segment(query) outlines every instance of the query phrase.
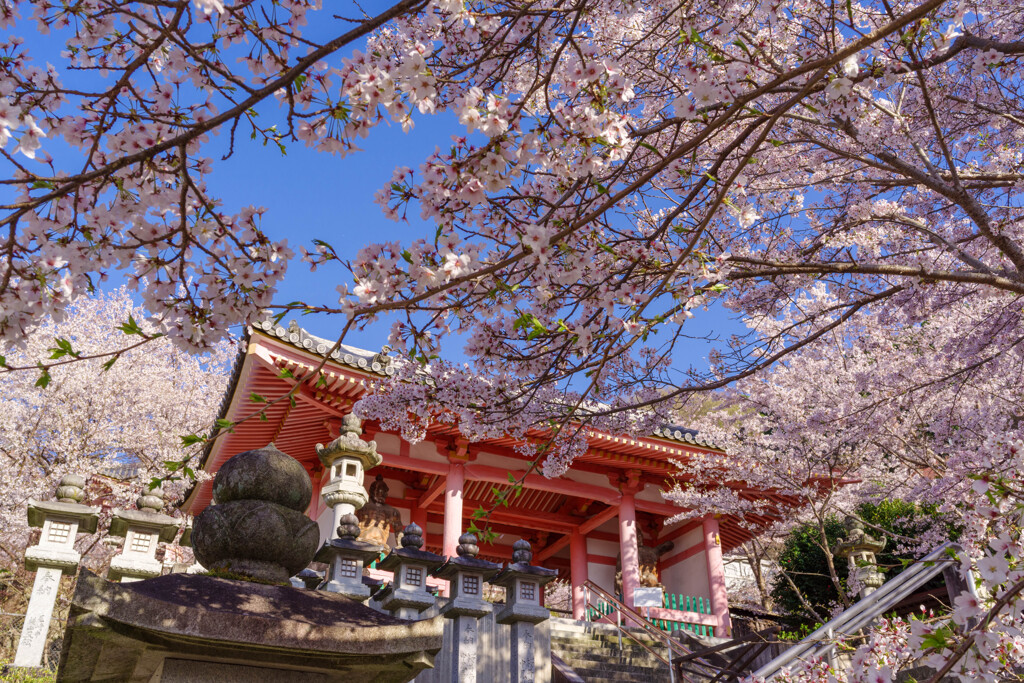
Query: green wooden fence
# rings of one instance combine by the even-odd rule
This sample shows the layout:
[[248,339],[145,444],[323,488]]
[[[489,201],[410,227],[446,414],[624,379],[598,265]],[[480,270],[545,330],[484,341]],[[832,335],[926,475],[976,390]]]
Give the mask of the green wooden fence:
[[[664,608],[668,609],[693,612],[701,614],[711,614],[710,601],[702,597],[698,597],[670,594],[664,594]],[[714,627],[693,623],[655,619],[651,622],[661,630],[669,632],[682,630],[691,632],[700,636],[714,636]],[[613,615],[614,607],[610,604],[599,601],[595,606],[587,606],[587,620],[595,621],[603,617]]]

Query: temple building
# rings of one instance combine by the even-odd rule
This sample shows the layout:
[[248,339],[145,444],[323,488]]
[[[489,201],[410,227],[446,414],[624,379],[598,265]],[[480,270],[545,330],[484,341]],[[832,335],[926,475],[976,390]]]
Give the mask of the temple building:
[[[649,619],[723,637],[731,632],[722,554],[749,539],[751,532],[732,518],[711,516],[668,524],[682,509],[665,501],[661,493],[673,482],[673,461],[717,449],[689,429],[666,427],[644,439],[604,433],[591,437],[589,450],[562,477],[548,479],[536,473],[525,476],[522,493],[507,506],[499,506],[489,515],[490,527],[499,535],[493,544],[480,543],[480,559],[507,563],[513,555],[513,543],[522,537],[532,544],[535,562],[554,569],[573,585],[572,618],[586,619],[585,584],[589,581],[634,607],[639,587],[661,585],[666,596],[662,607],[644,608]],[[333,343],[309,334],[293,323],[287,327],[267,321],[252,328],[234,369],[219,417],[239,425],[215,439],[204,455],[203,470],[214,474],[232,455],[271,444],[301,463],[315,483],[308,516],[320,525],[321,542],[331,538],[336,521],[320,490],[340,474],[318,456],[318,445],[330,443],[346,428],[343,421],[374,380],[393,374],[388,356],[344,346],[327,356]],[[369,499],[359,511],[360,536],[379,544],[400,545],[392,534],[412,522],[423,529],[424,550],[454,557],[459,537],[472,521],[473,510],[492,507],[494,487],[509,483],[509,473],[518,479],[530,464],[516,449],[512,438],[470,442],[449,424],[433,425],[425,440],[413,444],[367,420],[361,426],[363,439],[374,439],[382,461],[365,472]],[[212,502],[212,486],[210,480],[192,489],[182,509],[195,516]],[[752,498],[773,498],[781,507],[790,503],[783,496],[744,488],[743,482],[701,482],[705,485],[727,485]],[[323,362],[322,379],[304,380],[291,401],[263,402],[283,395]],[[252,417],[263,409],[265,419]]]

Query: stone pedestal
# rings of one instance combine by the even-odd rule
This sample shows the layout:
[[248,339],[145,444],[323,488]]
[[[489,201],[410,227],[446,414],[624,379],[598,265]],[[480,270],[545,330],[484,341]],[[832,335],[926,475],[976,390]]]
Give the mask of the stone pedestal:
[[335,594],[199,575],[174,574],[128,583],[111,583],[83,569],[73,598],[57,678],[58,682],[143,681],[150,683],[354,683],[366,681],[402,683],[433,665],[434,654],[441,648],[444,620],[440,617],[407,623]]
[[472,534],[463,534],[459,539],[457,557],[451,558],[434,572],[434,576],[448,580],[450,584],[451,599],[441,608],[441,614],[452,621],[453,636],[451,652],[445,655],[451,657],[451,683],[476,683],[478,633],[477,620],[491,611],[491,605],[483,599],[484,583],[496,574],[501,565],[475,558],[479,551],[476,537]]
[[28,520],[30,527],[41,527],[42,531],[38,545],[26,549],[25,560],[27,570],[36,572],[31,596],[14,661],[16,667],[40,667],[42,660],[55,602],[62,574],[75,574],[82,556],[73,548],[78,533],[95,533],[97,526],[99,509],[79,504],[84,498],[85,479],[76,475],[68,475],[62,479],[57,490],[58,500],[54,502],[29,501]]

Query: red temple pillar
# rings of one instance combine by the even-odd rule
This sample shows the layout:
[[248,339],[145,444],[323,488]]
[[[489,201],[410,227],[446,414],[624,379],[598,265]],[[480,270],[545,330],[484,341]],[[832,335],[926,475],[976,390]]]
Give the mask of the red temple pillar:
[[578,529],[574,529],[570,537],[570,566],[572,590],[572,605],[573,619],[583,621],[586,617],[585,612],[586,608],[583,585],[588,579],[587,539]]
[[462,534],[463,508],[464,466],[462,462],[451,462],[447,476],[444,503],[444,524],[442,554],[448,557],[453,557],[457,555],[458,538]]
[[715,631],[715,636],[722,637],[728,636],[731,632],[731,621],[729,612],[722,551],[719,532],[718,520],[711,516],[703,518],[704,545],[709,585],[711,608],[712,612],[718,619],[719,626]]
[[634,607],[634,592],[639,583],[639,558],[634,497],[633,493],[623,492],[619,508],[619,523],[623,602],[630,608]]

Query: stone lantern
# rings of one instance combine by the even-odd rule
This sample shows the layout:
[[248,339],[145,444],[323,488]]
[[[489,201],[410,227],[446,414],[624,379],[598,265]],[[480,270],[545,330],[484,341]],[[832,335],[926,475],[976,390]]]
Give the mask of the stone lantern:
[[136,500],[137,510],[116,510],[113,515],[108,536],[125,538],[122,552],[111,560],[107,578],[113,581],[129,582],[159,576],[162,572],[163,564],[155,558],[158,542],[172,542],[179,528],[177,519],[161,513],[165,502],[162,489],[156,488],[145,493]]
[[362,582],[363,567],[366,563],[378,558],[383,551],[382,546],[358,540],[360,531],[358,521],[354,514],[347,514],[341,518],[339,527],[335,531],[336,537],[325,543],[316,554],[315,561],[329,564],[327,575],[327,582],[321,589],[331,592],[338,593],[354,600],[364,601],[370,596],[370,588]]
[[835,556],[848,558],[850,577],[861,585],[860,595],[863,599],[885,583],[885,577],[877,568],[876,553],[881,552],[886,544],[886,538],[877,539],[867,534],[861,521],[855,517],[847,516],[844,522],[847,532],[847,537],[839,541],[834,551]]
[[491,611],[491,604],[483,599],[484,583],[496,574],[501,565],[476,558],[479,552],[476,536],[470,533],[460,535],[456,558],[451,558],[434,572],[434,576],[450,581],[450,600],[439,610],[445,617],[453,620],[451,674],[453,683],[474,683],[476,679],[476,669],[478,630],[477,620]]
[[364,484],[365,471],[381,463],[382,459],[376,450],[376,443],[372,441],[364,441],[358,436],[362,433],[361,422],[355,415],[350,413],[343,418],[340,435],[327,445],[317,444],[316,450],[320,460],[328,471],[328,482],[322,487],[321,494],[325,502],[333,511],[332,538],[337,538],[337,529],[342,526],[342,517],[352,514],[367,503],[368,497]]
[[399,618],[410,620],[418,618],[419,614],[435,604],[435,598],[427,586],[426,579],[429,574],[445,562],[445,557],[419,549],[423,546],[422,530],[417,524],[413,523],[405,527],[401,540],[401,548],[393,550],[387,557],[378,564],[380,569],[394,572],[394,581],[375,598],[380,601],[383,608]]
[[513,562],[492,580],[493,585],[504,587],[506,592],[506,606],[495,616],[498,623],[511,625],[511,666],[510,677],[511,683],[532,683],[536,678],[535,655],[535,624],[547,620],[551,614],[541,603],[544,585],[556,577],[558,571],[531,565],[532,553],[529,543],[521,539],[513,545]]
[[25,562],[27,570],[37,572],[14,663],[17,667],[36,667],[40,666],[52,616],[53,609],[62,574],[75,574],[82,556],[73,548],[78,533],[96,533],[99,509],[83,505],[85,481],[83,477],[71,474],[62,478],[56,491],[57,502],[28,501],[28,524],[42,529],[39,542],[25,551]]

